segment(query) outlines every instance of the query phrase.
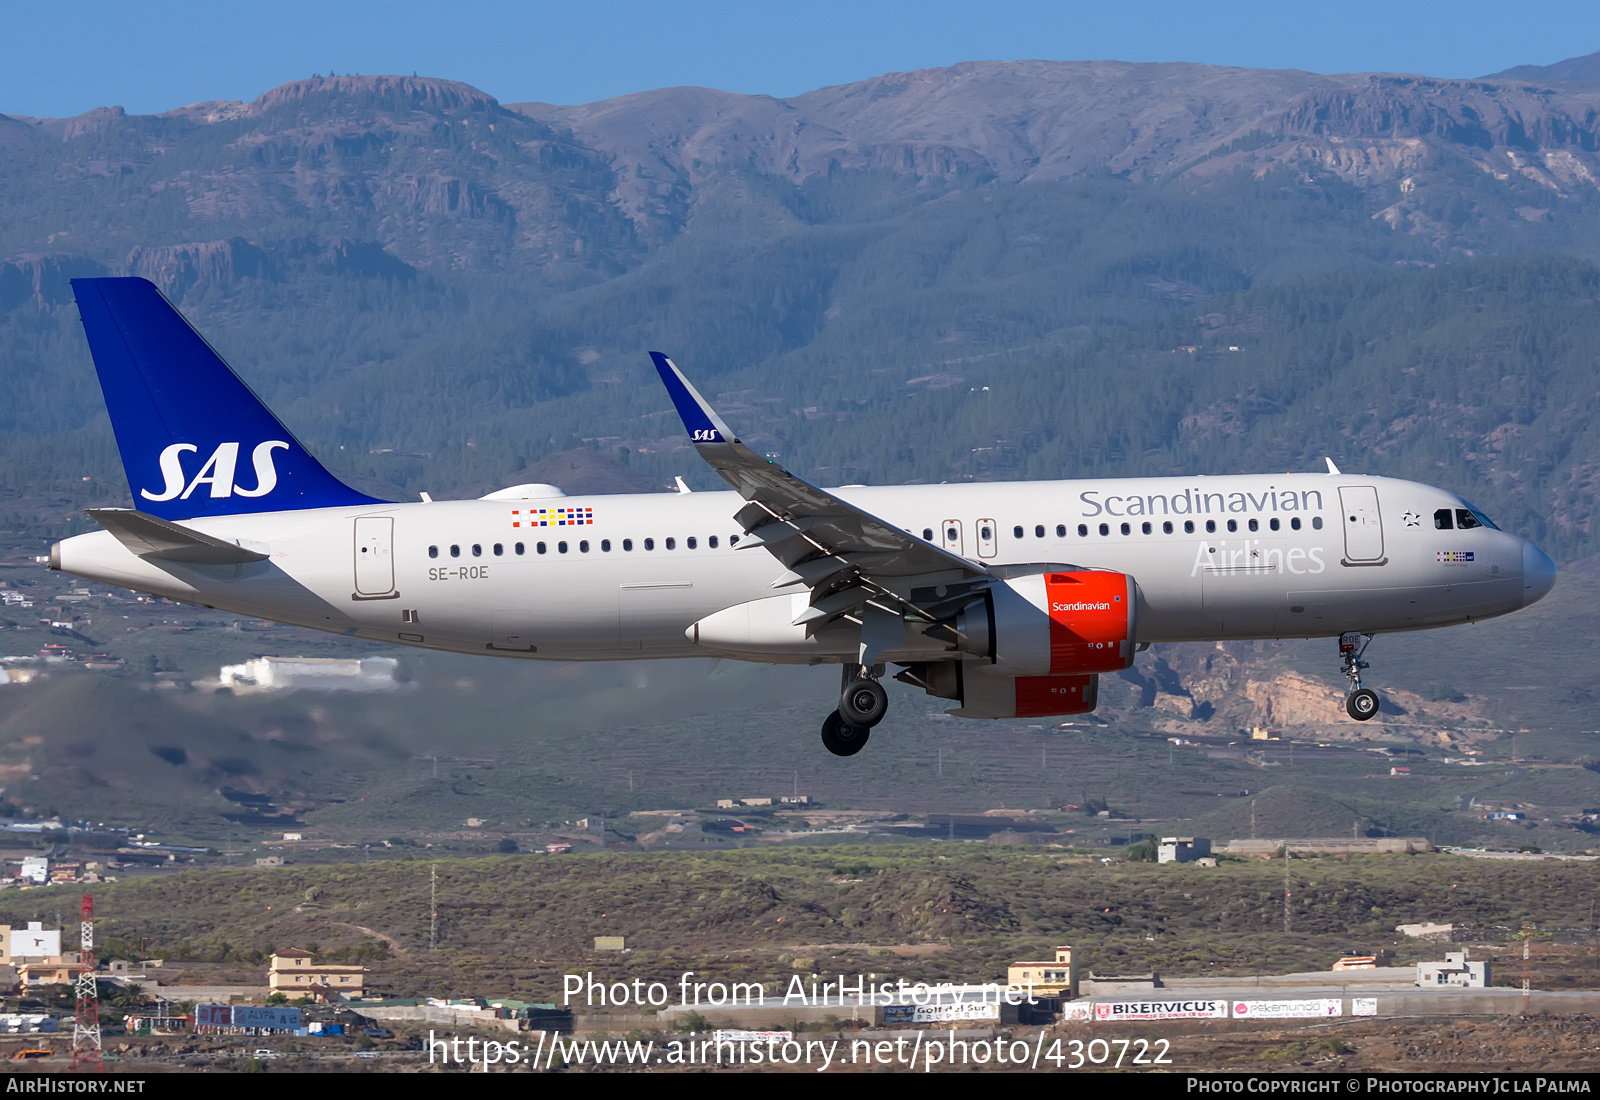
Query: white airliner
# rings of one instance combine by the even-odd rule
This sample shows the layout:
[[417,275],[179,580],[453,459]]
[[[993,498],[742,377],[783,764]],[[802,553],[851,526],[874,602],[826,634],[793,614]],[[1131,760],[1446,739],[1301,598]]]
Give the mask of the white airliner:
[[334,478],[303,448],[154,287],[140,278],[73,281],[136,507],[90,511],[104,529],[53,545],[50,567],[160,597],[379,642],[544,661],[714,656],[761,662],[843,665],[841,700],[822,725],[823,744],[839,756],[857,753],[888,708],[883,673],[957,704],[949,713],[978,719],[1067,715],[1095,709],[1099,674],[1126,669],[1151,642],[1337,636],[1350,716],[1364,721],[1379,711],[1378,694],[1361,686],[1362,654],[1374,634],[1468,622],[1512,612],[1543,598],[1555,581],[1554,562],[1531,543],[1502,531],[1457,494],[1418,483],[1339,472],[1287,474],[819,489],[746,448],[665,355],[651,355],[695,447],[733,492],[568,497],[550,485],[518,485],[477,500],[388,503],[359,494]]

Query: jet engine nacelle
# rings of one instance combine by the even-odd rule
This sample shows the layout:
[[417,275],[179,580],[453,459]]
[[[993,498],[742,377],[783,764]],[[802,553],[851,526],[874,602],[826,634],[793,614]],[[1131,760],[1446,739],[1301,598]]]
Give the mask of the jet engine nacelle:
[[959,650],[992,661],[996,671],[1013,676],[1081,675],[1122,670],[1132,665],[1137,644],[1136,627],[1138,588],[1131,575],[1111,571],[1087,570],[1044,573],[1011,579],[986,588],[983,599],[968,606],[953,623]]

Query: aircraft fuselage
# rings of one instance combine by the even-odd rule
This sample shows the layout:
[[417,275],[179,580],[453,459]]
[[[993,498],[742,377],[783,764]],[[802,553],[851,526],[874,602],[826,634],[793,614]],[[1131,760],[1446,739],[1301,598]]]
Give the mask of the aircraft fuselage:
[[[784,567],[758,549],[738,550],[740,497],[730,491],[673,494],[561,496],[320,508],[189,519],[184,526],[267,553],[266,560],[233,566],[141,559],[105,530],[66,539],[53,552],[53,566],[76,575],[180,601],[391,644],[529,659],[592,660],[719,655],[804,664],[845,658],[817,645],[721,652],[692,640],[692,624],[732,606],[805,588],[772,589]],[[1485,525],[1461,530],[1454,518],[1469,507],[1457,495],[1419,483],[1342,473],[841,488],[836,496],[964,557],[991,567],[1047,563],[1128,573],[1138,582],[1138,642],[1329,636],[1411,630],[1477,620],[1517,610],[1548,592],[1555,567],[1532,543]]]

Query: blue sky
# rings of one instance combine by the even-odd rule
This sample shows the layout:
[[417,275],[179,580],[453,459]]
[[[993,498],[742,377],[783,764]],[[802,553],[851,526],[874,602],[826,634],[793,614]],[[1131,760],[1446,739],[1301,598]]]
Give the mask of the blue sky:
[[961,60],[1034,58],[1181,61],[1328,72],[1395,71],[1468,78],[1523,63],[1544,64],[1600,49],[1600,5],[1591,0],[1528,0],[1524,2],[1349,0],[1334,4],[1216,0],[1096,2],[803,0],[787,3],[500,2],[451,4],[390,0],[384,3],[290,0],[251,4],[80,0],[70,5],[0,0],[0,113],[61,117],[108,104],[147,114],[206,99],[251,99],[275,85],[314,73],[418,73],[467,81],[506,102],[533,100],[574,103],[685,83],[782,96],[893,71],[948,65]]

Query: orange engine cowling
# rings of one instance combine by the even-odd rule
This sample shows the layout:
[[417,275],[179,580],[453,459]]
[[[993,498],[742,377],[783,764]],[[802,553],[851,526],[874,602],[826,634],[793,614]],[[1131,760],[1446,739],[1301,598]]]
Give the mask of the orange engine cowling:
[[948,641],[961,659],[915,663],[895,678],[920,687],[936,697],[958,700],[960,707],[949,713],[974,718],[1037,717],[1086,713],[1096,709],[1099,673],[1119,671],[1132,665],[1137,647],[1138,586],[1130,575],[1112,571],[1070,570],[1012,578],[985,588],[982,600],[970,604],[955,617],[926,632],[929,637]]
[[1118,671],[1132,666],[1137,644],[1136,631],[1137,588],[1131,576],[1107,570],[1043,574],[1049,620],[1050,674],[1076,674]]
[[1132,665],[1137,644],[1136,630],[1138,590],[1132,576],[1115,571],[1080,570],[1043,573],[1008,580],[987,588],[983,603],[971,605],[959,615],[954,625],[961,651],[990,660],[997,670],[1013,676],[1081,675],[1122,670]]

